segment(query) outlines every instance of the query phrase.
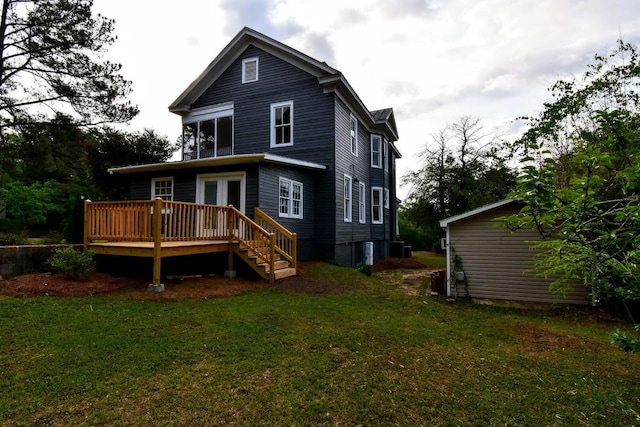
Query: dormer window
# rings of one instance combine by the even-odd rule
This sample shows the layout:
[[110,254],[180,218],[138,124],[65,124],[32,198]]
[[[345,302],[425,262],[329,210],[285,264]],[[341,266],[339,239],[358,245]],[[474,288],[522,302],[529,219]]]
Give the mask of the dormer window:
[[258,69],[259,61],[257,56],[253,58],[249,58],[242,61],[242,83],[248,83],[258,81]]

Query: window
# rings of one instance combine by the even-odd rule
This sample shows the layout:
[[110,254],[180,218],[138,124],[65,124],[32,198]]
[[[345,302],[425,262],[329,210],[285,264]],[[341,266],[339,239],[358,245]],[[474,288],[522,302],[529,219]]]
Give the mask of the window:
[[344,175],[344,222],[352,222],[352,177],[348,175]]
[[303,184],[299,182],[280,177],[279,180],[279,216],[283,217],[303,219]]
[[384,207],[387,209],[389,209],[390,205],[389,196],[389,189],[385,188],[384,191]]
[[183,133],[182,142],[183,160],[190,160],[223,156],[233,155],[233,105],[227,104],[197,111],[183,119]]
[[350,117],[350,137],[351,151],[353,155],[357,156],[358,154],[358,139],[357,135],[358,131],[358,123],[356,118],[352,115]]
[[383,195],[382,188],[378,187],[372,187],[372,224],[383,224]]
[[258,56],[253,58],[249,58],[242,61],[242,83],[248,83],[258,81]]
[[173,177],[164,177],[160,178],[153,178],[151,181],[151,199],[154,200],[159,197],[164,200],[171,201],[173,200]]
[[365,183],[361,182],[359,182],[359,222],[362,223],[366,223],[366,202],[365,197],[366,191],[366,187]]
[[293,101],[290,101],[271,105],[271,147],[275,147],[293,145]]
[[371,135],[371,167],[382,168],[382,137],[379,135]]

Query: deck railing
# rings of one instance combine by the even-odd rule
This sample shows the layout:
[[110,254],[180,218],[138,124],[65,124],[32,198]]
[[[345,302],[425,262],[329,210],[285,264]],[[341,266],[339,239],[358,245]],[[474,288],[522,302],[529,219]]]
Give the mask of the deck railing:
[[256,223],[269,232],[275,234],[275,250],[283,257],[288,260],[293,268],[296,268],[297,252],[297,234],[289,231],[259,208],[255,207],[255,219]]
[[274,264],[277,254],[289,261],[292,267],[296,268],[297,250],[296,233],[291,233],[256,207],[256,222],[250,219],[232,206],[219,206],[162,200],[158,199],[148,201],[98,202],[86,201],[85,206],[84,242],[86,246],[93,242],[118,242],[145,241],[154,242],[155,257],[160,257],[161,242],[205,240],[228,240],[230,244],[237,243],[242,247],[249,248],[257,259],[258,263],[268,263],[272,281],[275,273]]
[[[148,201],[106,202],[95,202],[87,201],[85,216],[85,235],[89,242],[98,240],[111,241],[154,241],[154,224],[159,225],[161,241],[224,240],[228,239],[227,215],[228,207],[168,201],[159,199]],[[154,215],[159,211],[159,216]]]

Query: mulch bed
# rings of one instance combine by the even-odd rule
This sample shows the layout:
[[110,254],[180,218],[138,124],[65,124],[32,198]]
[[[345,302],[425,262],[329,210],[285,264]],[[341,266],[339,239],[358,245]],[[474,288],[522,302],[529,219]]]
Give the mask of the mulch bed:
[[[298,266],[298,275],[278,281],[275,285],[270,285],[263,280],[237,276],[233,280],[220,275],[200,276],[183,276],[164,278],[165,291],[160,293],[146,291],[149,280],[118,277],[114,277],[106,273],[96,272],[85,278],[73,279],[60,274],[39,273],[23,275],[0,281],[0,295],[15,297],[42,295],[68,297],[89,296],[107,293],[124,298],[148,300],[206,299],[237,295],[251,291],[271,288],[286,292],[305,293],[323,295],[334,295],[348,292],[349,288],[340,284],[311,280],[305,277],[307,269],[318,262],[301,262]],[[404,268],[413,269],[426,267],[413,259],[388,258],[374,262],[374,271]]]

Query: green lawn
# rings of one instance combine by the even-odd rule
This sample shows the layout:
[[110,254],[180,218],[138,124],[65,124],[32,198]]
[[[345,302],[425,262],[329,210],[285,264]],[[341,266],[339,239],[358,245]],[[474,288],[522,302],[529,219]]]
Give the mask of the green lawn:
[[308,272],[311,277],[342,281],[353,290],[345,294],[329,296],[263,291],[222,299],[164,302],[134,301],[115,296],[76,298],[0,298],[0,425],[353,425],[595,425],[640,425],[640,354],[627,355],[609,342],[611,330],[626,326],[598,320],[592,313],[561,309],[552,312],[524,311],[477,306],[461,301],[451,305],[441,298],[409,297],[398,291],[398,287],[346,268],[322,265]]

